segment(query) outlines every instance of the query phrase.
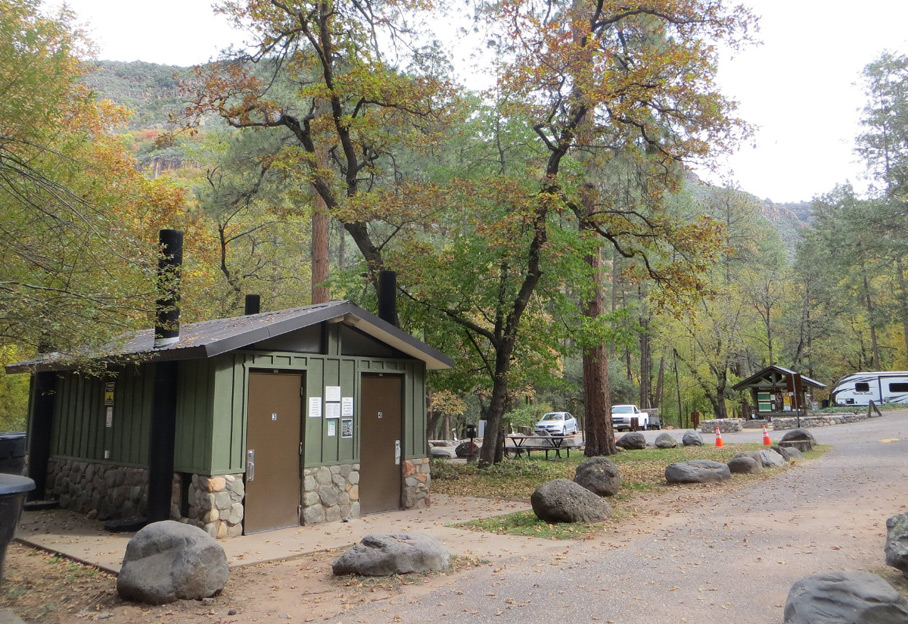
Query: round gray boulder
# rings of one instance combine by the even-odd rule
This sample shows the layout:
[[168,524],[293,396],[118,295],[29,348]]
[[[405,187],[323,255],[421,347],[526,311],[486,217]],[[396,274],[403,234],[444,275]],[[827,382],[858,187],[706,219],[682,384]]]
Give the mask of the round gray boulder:
[[434,537],[418,532],[383,535],[368,535],[334,561],[331,568],[335,575],[356,574],[364,576],[387,576],[398,574],[422,573],[445,570],[450,567],[450,554]]
[[700,433],[694,430],[684,432],[682,439],[682,446],[703,446],[703,441],[702,437]]
[[885,550],[886,564],[901,571],[904,576],[908,577],[908,513],[903,513],[889,518],[886,523],[887,529],[887,537],[885,545]]
[[903,624],[908,621],[908,602],[892,586],[879,576],[861,571],[838,571],[804,577],[792,585],[784,610],[784,624]]
[[142,529],[128,542],[122,566],[117,579],[117,592],[123,599],[155,605],[173,602],[179,599],[201,599],[209,597],[221,591],[227,582],[229,572],[226,556],[220,544],[203,530],[194,526],[173,521],[163,521],[150,524]]
[[784,447],[775,445],[768,447],[772,450],[782,455],[786,462],[790,462],[794,460],[803,458],[803,453],[795,447]]
[[616,442],[616,446],[629,450],[644,450],[646,447],[646,440],[643,433],[639,432],[630,432],[620,437]]
[[606,457],[591,457],[579,465],[575,471],[574,482],[580,485],[598,496],[615,496],[620,486],[620,475],[617,465]]
[[674,437],[668,432],[664,432],[659,434],[654,443],[654,447],[663,449],[670,448],[675,448],[678,444]]
[[538,487],[531,496],[531,505],[534,512],[539,519],[549,523],[572,523],[576,522],[593,523],[602,521],[611,516],[611,507],[604,499],[577,483],[563,478],[547,482]]
[[732,474],[755,474],[761,472],[763,468],[762,464],[752,457],[748,456],[737,456],[730,460],[727,465]]
[[723,481],[731,478],[731,473],[728,464],[707,460],[691,460],[672,464],[665,468],[665,477],[667,482],[680,484],[689,483],[706,483]]

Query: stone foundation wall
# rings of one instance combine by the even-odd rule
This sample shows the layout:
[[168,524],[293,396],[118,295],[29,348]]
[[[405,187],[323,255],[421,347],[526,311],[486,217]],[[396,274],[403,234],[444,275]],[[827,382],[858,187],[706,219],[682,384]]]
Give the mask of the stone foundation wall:
[[302,523],[306,525],[337,521],[346,518],[360,517],[359,488],[360,464],[350,464],[348,465],[324,466],[304,469]]
[[61,507],[85,514],[90,518],[104,520],[128,518],[142,515],[146,512],[148,475],[146,469],[97,463],[74,459],[52,458],[48,462],[46,493],[48,498],[58,500]]
[[402,475],[403,481],[401,506],[405,509],[421,509],[427,507],[430,503],[429,491],[431,482],[430,471],[430,458],[420,458],[404,461]]
[[177,478],[174,482],[174,491],[171,508],[171,518],[200,527],[213,537],[220,539],[242,535],[243,531],[245,485],[242,474],[213,476],[197,475],[193,474],[188,490],[188,515],[184,517],[180,514],[181,500],[181,486]]
[[726,433],[742,431],[746,421],[743,419],[735,419],[730,418],[726,419],[705,420],[700,423],[700,431],[704,433],[715,433],[716,427],[719,427],[720,433]]
[[[827,426],[858,422],[868,419],[867,413],[856,414],[852,413],[847,414],[835,414],[813,415],[800,418],[800,428],[807,428]],[[788,430],[798,428],[798,419],[794,417],[787,417],[783,418],[773,418],[772,422],[775,430]]]

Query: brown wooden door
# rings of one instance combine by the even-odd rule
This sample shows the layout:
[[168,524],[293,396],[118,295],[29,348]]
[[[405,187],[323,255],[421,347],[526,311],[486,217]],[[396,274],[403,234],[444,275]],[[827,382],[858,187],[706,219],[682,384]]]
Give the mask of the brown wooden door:
[[360,508],[362,514],[400,509],[401,485],[400,447],[402,435],[402,382],[400,377],[395,375],[363,375],[361,384],[360,493]]
[[246,492],[244,530],[246,534],[300,524],[299,511],[301,488],[300,450],[301,434],[301,400],[302,374],[252,371],[249,376],[246,470]]

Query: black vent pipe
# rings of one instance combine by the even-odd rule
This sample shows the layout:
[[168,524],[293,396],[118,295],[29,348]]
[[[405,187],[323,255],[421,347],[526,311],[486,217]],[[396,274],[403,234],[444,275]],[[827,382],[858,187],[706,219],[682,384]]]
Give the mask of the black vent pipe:
[[[154,370],[153,392],[149,441],[148,490],[146,515],[149,522],[168,520],[171,516],[171,511],[178,387],[178,361],[157,361],[152,363]],[[157,314],[155,332],[155,348],[161,348],[177,342],[179,338],[179,286],[183,245],[183,233],[177,230],[161,230],[159,237],[162,255],[159,262]]]
[[260,295],[256,294],[245,294],[245,300],[244,315],[249,315],[258,314],[260,311]]
[[396,305],[397,296],[396,277],[396,272],[389,270],[381,270],[379,276],[378,309],[378,317],[395,326],[398,325]]
[[159,240],[161,251],[158,268],[158,299],[156,305],[156,318],[154,348],[159,349],[175,343],[179,340],[179,295],[180,279],[183,251],[183,231],[166,229],[159,232]]

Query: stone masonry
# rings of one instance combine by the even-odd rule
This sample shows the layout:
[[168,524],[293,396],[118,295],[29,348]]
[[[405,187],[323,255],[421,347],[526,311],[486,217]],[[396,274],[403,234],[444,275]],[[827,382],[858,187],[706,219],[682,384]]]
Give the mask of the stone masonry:
[[[48,461],[47,497],[57,499],[62,507],[86,514],[89,518],[103,520],[129,518],[143,515],[146,509],[148,476],[147,469],[57,458]],[[192,475],[186,496],[188,507],[186,517],[181,514],[182,494],[180,477],[174,474],[171,514],[172,519],[200,527],[213,537],[220,539],[243,535],[245,485],[242,474],[212,476]],[[305,525],[336,521],[360,516],[359,488],[360,464],[308,467],[304,472],[302,521]],[[417,458],[404,461],[401,467],[402,490],[401,507],[405,509],[420,509],[430,505],[430,458]]]
[[171,518],[200,527],[213,537],[220,539],[242,535],[243,529],[245,487],[242,474],[230,475],[206,476],[193,474],[187,497],[189,503],[188,516],[180,517],[180,487],[176,479],[174,485],[174,495],[171,508]]
[[[323,466],[304,469],[303,524],[308,525],[341,520],[360,516],[359,476],[360,464]],[[403,461],[401,474],[402,482],[401,506],[405,509],[425,508],[429,503],[430,469],[429,457]]]
[[360,468],[359,464],[344,464],[346,465],[323,466],[304,469],[303,516],[302,520],[305,525],[336,521],[346,518],[358,517],[360,513],[359,492]]
[[430,487],[430,458],[419,458],[404,461],[402,476],[403,480],[402,497],[402,508],[407,509],[419,509],[427,507],[430,503],[429,491]]
[[48,461],[46,493],[49,498],[58,500],[61,507],[85,514],[90,518],[104,520],[128,518],[145,514],[147,499],[147,469],[96,463],[73,459],[53,458]]

